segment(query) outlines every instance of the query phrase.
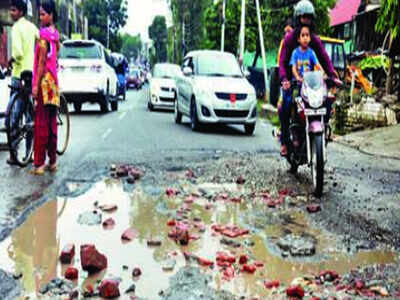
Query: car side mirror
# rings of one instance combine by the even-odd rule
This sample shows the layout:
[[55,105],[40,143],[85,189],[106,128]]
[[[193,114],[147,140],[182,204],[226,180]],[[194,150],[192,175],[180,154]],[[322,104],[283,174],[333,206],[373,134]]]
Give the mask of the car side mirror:
[[193,70],[189,67],[184,67],[183,69],[183,73],[185,76],[189,76],[193,75]]

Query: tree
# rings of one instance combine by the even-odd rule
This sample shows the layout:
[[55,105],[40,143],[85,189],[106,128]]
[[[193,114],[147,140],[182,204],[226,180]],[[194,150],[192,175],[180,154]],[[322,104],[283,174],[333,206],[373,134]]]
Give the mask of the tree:
[[122,44],[121,53],[125,55],[125,57],[130,58],[137,58],[140,54],[142,47],[142,43],[141,39],[140,34],[136,35],[137,36],[132,36],[128,34],[126,34],[122,36],[123,43],[122,41]]
[[391,58],[389,66],[389,70],[387,74],[386,87],[386,93],[390,94],[393,90],[393,78],[394,72],[393,59],[395,55],[394,52],[396,51],[392,51],[392,45],[393,41],[397,38],[399,34],[400,22],[400,4],[399,0],[382,0],[379,13],[379,17],[375,29],[380,33],[384,33],[388,32],[389,44],[389,54]]
[[126,23],[127,17],[127,4],[126,0],[92,0],[83,2],[83,8],[86,16],[88,16],[89,30],[89,37],[97,40],[105,46],[107,45],[107,25],[109,19],[110,37],[110,49],[113,51],[118,51],[122,46],[122,38],[119,34],[119,29],[123,27]]
[[156,53],[156,61],[159,62],[163,62],[167,61],[168,57],[167,56],[167,45],[168,33],[166,24],[166,20],[164,16],[156,16],[153,21],[152,25],[148,28],[149,33],[149,37],[154,41],[154,45]]
[[[260,0],[260,7],[263,25],[262,25],[264,33],[264,41],[267,49],[274,49],[278,47],[284,33],[285,22],[293,16],[293,9],[298,0]],[[233,53],[237,52],[240,27],[240,22],[241,0],[228,0],[226,8],[226,31],[225,50]],[[219,49],[220,45],[222,14],[222,0],[221,0],[208,7],[205,14],[206,18],[205,22],[207,37],[205,41],[206,46],[213,49]],[[246,40],[245,42],[247,51],[253,51],[258,50],[259,45],[258,38],[258,27],[256,15],[256,8],[254,0],[247,0],[246,13]],[[336,0],[313,0],[316,12],[316,16],[315,20],[317,33],[326,35],[330,33],[329,20],[329,9],[334,7]]]
[[189,51],[199,49],[204,45],[205,31],[205,16],[207,7],[211,6],[214,0],[198,0],[194,1],[190,0],[169,0],[169,4],[171,8],[173,18],[174,28],[173,28],[175,36],[175,43],[173,43],[174,51],[171,52],[175,54],[173,58],[174,62],[179,62],[182,60],[182,56]]

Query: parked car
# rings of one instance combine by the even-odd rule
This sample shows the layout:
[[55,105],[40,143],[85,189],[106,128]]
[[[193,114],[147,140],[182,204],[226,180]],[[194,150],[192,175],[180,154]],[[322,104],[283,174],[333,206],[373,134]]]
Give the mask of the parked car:
[[149,83],[150,83],[148,102],[148,106],[149,110],[153,110],[155,108],[169,108],[174,109],[174,105],[177,95],[176,83],[176,79],[182,76],[182,73],[179,65],[164,63],[159,63],[154,66],[151,78]]
[[255,89],[246,79],[234,55],[224,52],[216,51],[202,50],[188,53],[184,59],[183,64],[183,72],[184,76],[177,80],[178,94],[177,100],[175,103],[175,123],[181,123],[183,114],[191,119],[191,126],[192,130],[199,130],[202,123],[213,123],[240,124],[244,125],[246,134],[252,135],[255,131],[257,112],[257,102]]
[[139,69],[135,68],[129,70],[129,73],[126,80],[127,89],[132,88],[134,88],[138,90],[142,88],[143,84],[141,77],[141,72]]
[[60,70],[59,75],[60,89],[69,103],[73,103],[75,111],[80,112],[83,103],[87,102],[99,104],[103,113],[108,112],[110,103],[113,111],[118,110],[117,91],[117,77],[112,64],[112,60],[109,54],[100,42],[92,40],[68,40],[62,43],[59,61]]

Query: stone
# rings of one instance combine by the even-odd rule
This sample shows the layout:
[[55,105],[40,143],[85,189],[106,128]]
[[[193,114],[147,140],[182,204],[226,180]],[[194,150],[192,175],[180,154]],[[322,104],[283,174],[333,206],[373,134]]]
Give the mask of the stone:
[[127,178],[127,183],[129,184],[133,184],[137,181],[136,180],[134,177],[130,176]]
[[162,242],[159,240],[148,240],[147,242],[147,246],[152,247],[158,247],[162,245]]
[[387,123],[388,126],[393,126],[398,124],[398,123],[397,119],[396,114],[392,109],[386,107],[385,112]]
[[124,241],[132,241],[137,235],[136,231],[132,228],[127,228],[129,229],[125,230],[121,236],[121,239]]
[[252,265],[244,264],[242,268],[242,272],[248,273],[250,274],[254,274],[256,270],[256,266],[254,265]]
[[316,204],[311,204],[307,206],[307,211],[310,213],[315,213],[320,211],[321,209],[320,205]]
[[241,255],[239,259],[239,264],[243,264],[242,265],[247,263],[248,261],[248,259],[247,255]]
[[61,252],[60,259],[60,260],[62,264],[70,264],[75,254],[75,245],[73,244],[66,244]]
[[278,247],[285,252],[289,252],[293,256],[311,256],[315,254],[316,249],[316,240],[314,237],[306,235],[301,236],[290,234],[280,238],[277,243]]
[[80,252],[82,269],[86,271],[90,274],[96,273],[106,268],[107,268],[107,259],[103,254],[99,253],[94,245],[90,244],[86,244],[81,246]]
[[104,204],[99,206],[99,209],[105,212],[112,212],[118,209],[118,206],[115,204]]
[[132,272],[132,276],[135,277],[139,277],[142,273],[141,269],[139,268],[134,268]]
[[112,299],[116,298],[120,296],[119,286],[119,282],[115,280],[109,279],[102,281],[99,287],[100,296],[106,299]]
[[131,168],[128,173],[129,177],[135,179],[133,180],[138,180],[142,177],[143,173],[143,172],[135,168]]
[[241,175],[237,178],[236,182],[237,184],[242,185],[246,182],[245,178]]
[[275,281],[268,281],[264,282],[264,286],[268,289],[277,288],[280,286],[280,282],[277,280],[273,280]]
[[133,284],[124,292],[127,293],[134,293],[136,289],[136,285],[134,284]]
[[161,263],[163,271],[173,271],[174,267],[175,269],[176,264],[176,260],[172,258],[169,258],[165,260]]
[[68,267],[66,271],[64,277],[65,275],[65,278],[70,280],[74,280],[78,279],[78,269],[72,267]]
[[109,230],[114,228],[115,224],[115,222],[113,218],[109,218],[105,220],[102,224],[104,229]]
[[73,291],[69,293],[69,300],[76,299],[79,297],[79,291],[75,289],[74,291],[73,289]]
[[82,225],[87,225],[89,226],[98,225],[102,223],[102,214],[97,211],[98,210],[94,210],[92,211],[88,211],[83,213],[78,216],[78,223]]

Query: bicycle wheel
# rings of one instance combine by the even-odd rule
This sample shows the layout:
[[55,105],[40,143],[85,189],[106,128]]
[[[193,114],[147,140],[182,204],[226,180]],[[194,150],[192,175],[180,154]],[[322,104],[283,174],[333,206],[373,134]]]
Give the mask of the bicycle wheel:
[[17,93],[12,100],[8,113],[6,124],[8,145],[11,157],[21,167],[27,166],[31,161],[33,149],[33,143],[34,127],[33,123],[34,117],[34,111],[32,101],[30,98],[22,99]]
[[68,103],[63,95],[60,95],[60,106],[58,110],[57,111],[57,124],[58,128],[57,147],[57,154],[62,156],[65,152],[67,148],[69,142],[70,134],[70,116],[68,107]]

